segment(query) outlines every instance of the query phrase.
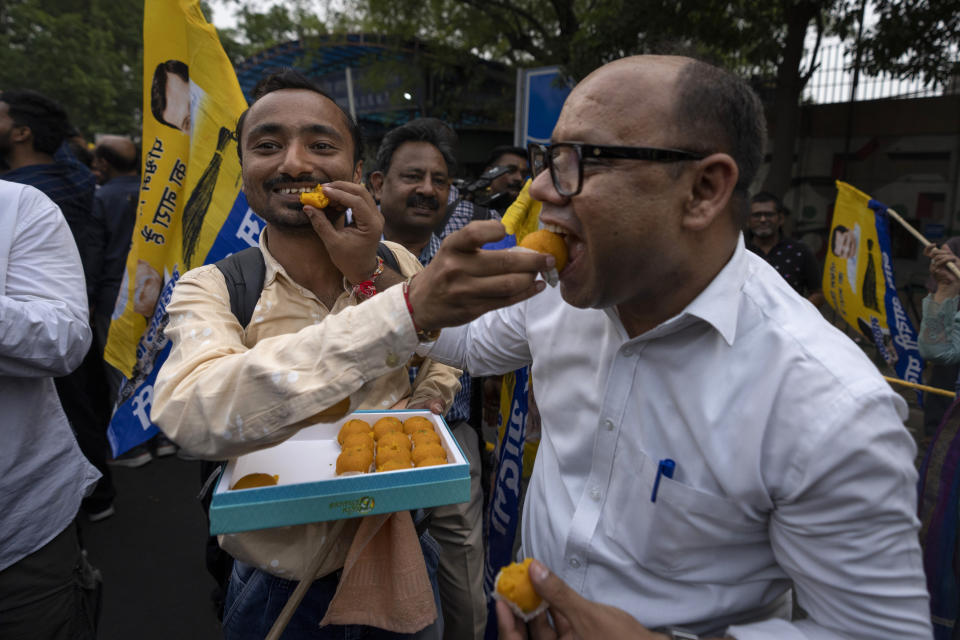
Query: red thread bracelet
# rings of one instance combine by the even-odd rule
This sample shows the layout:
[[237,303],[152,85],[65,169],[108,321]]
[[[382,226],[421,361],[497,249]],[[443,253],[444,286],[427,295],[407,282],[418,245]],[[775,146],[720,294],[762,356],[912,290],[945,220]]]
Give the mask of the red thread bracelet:
[[409,287],[412,277],[404,281],[402,290],[405,303],[412,322],[414,326],[415,331],[420,332],[420,328],[418,326],[414,317],[414,312],[409,296]]
[[377,292],[374,280],[381,275],[384,269],[384,260],[377,255],[377,267],[371,276],[367,279],[353,286],[352,291],[355,297],[362,301],[374,296]]
[[413,277],[412,276],[402,284],[402,291],[405,303],[417,336],[419,342],[434,342],[439,338],[441,331],[439,329],[427,331],[419,328],[416,322],[412,305],[410,301],[409,292],[409,287]]

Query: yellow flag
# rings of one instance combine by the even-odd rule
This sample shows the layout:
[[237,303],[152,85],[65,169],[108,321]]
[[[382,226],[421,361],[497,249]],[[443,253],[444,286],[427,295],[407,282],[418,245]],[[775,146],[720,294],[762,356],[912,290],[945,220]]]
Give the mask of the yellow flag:
[[210,262],[255,243],[262,226],[249,210],[240,191],[241,176],[234,132],[237,119],[247,106],[232,66],[219,41],[215,28],[206,21],[196,0],[145,0],[144,20],[142,165],[139,207],[131,247],[105,350],[105,359],[127,376],[109,433],[115,452],[127,449],[157,431],[149,422],[153,378],[166,355],[166,340],[163,335],[167,302],[180,275],[190,268]]
[[829,237],[824,269],[823,290],[828,303],[855,329],[874,344],[885,361],[894,367],[901,379],[919,383],[924,363],[917,350],[916,333],[896,292],[891,259],[889,225],[886,206],[848,184],[837,180],[838,191]]

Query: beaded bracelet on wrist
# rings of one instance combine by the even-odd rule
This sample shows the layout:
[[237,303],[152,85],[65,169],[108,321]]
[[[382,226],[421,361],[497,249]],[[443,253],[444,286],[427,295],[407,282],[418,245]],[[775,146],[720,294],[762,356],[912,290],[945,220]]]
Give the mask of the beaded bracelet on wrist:
[[375,285],[375,279],[383,273],[384,267],[384,260],[377,255],[377,265],[375,270],[369,278],[353,286],[352,291],[353,295],[360,301],[368,299],[374,296],[378,292]]

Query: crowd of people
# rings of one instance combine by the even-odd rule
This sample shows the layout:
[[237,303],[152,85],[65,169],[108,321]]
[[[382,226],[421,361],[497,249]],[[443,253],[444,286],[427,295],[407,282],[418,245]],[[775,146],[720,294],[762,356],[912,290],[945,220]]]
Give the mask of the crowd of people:
[[[167,308],[171,353],[157,376],[151,416],[168,440],[192,458],[224,461],[287,440],[304,427],[361,409],[413,407],[443,414],[470,465],[470,500],[449,506],[222,535],[216,544],[226,559],[221,629],[229,639],[265,639],[282,619],[284,638],[484,638],[489,598],[483,589],[483,443],[478,380],[529,366],[540,422],[540,443],[525,499],[518,557],[534,559],[528,575],[550,609],[527,621],[499,601],[495,621],[499,638],[930,638],[930,602],[918,536],[916,446],[903,424],[908,408],[858,347],[820,315],[820,271],[809,248],[783,235],[784,208],[776,195],[750,192],[767,144],[761,101],[742,79],[704,62],[676,56],[633,56],[603,65],[580,82],[567,98],[549,144],[494,148],[478,183],[455,185],[457,134],[440,119],[418,118],[389,131],[367,161],[358,124],[306,76],[288,69],[263,78],[236,127],[244,194],[265,227],[249,256],[264,270],[255,319],[244,325],[230,302],[229,275],[220,262],[183,273]],[[0,638],[94,638],[89,573],[75,533],[78,510],[94,521],[114,512],[105,427],[119,378],[103,361],[103,342],[118,290],[136,209],[139,157],[133,140],[115,135],[98,140],[89,170],[69,151],[70,123],[60,106],[31,91],[0,92],[0,151],[8,169],[0,178],[0,388],[9,434],[0,456]],[[550,254],[483,249],[507,233],[498,218],[530,176],[529,196],[542,203],[538,224],[561,235],[570,257],[555,288],[538,275],[557,264]],[[952,323],[960,281],[944,274],[952,254],[932,253],[939,324],[925,332],[946,354],[958,351]],[[330,204],[322,209],[300,204],[299,194],[322,182]],[[388,540],[391,561],[364,565],[364,553]],[[287,595],[303,598],[288,617]],[[362,608],[344,594],[367,593]]]

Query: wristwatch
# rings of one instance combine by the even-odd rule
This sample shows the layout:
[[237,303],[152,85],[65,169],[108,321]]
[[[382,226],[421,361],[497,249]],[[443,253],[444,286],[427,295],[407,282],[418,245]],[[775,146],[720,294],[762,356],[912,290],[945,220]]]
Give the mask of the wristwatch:
[[665,634],[672,640],[699,640],[699,635],[689,630],[677,627],[666,627],[662,628],[659,628],[654,631]]

